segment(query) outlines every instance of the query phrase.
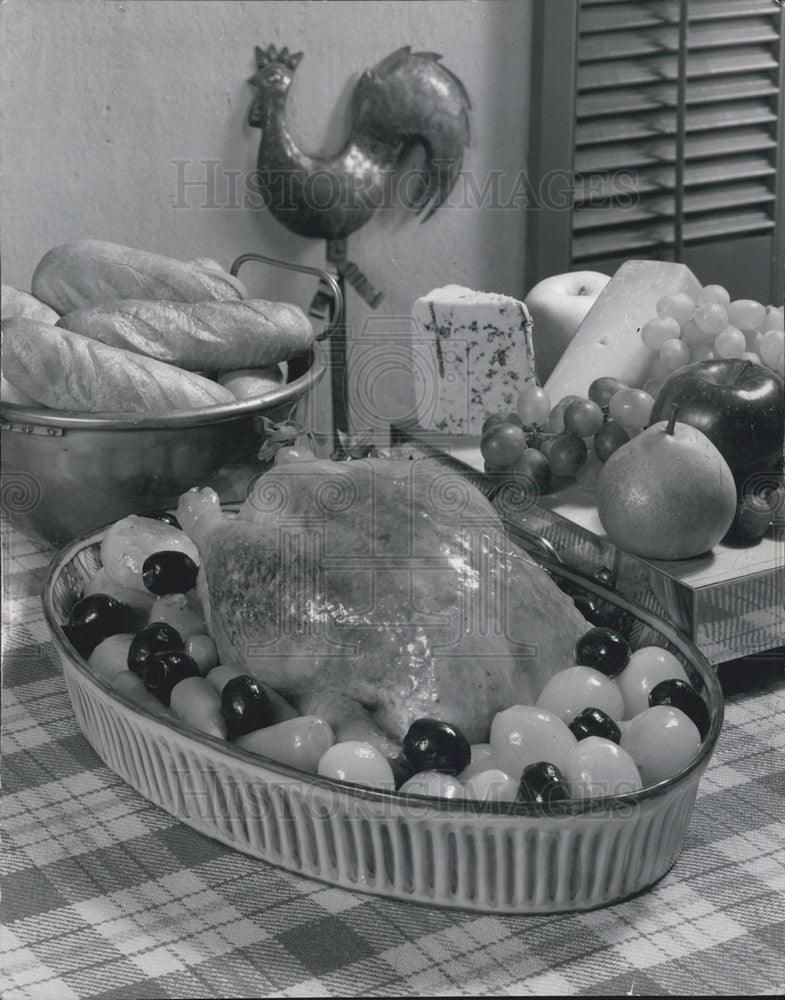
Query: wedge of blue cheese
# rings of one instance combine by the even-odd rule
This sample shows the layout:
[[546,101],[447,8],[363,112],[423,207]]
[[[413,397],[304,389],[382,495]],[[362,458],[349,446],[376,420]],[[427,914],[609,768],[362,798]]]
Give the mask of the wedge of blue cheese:
[[417,404],[417,423],[425,429],[454,434],[478,435],[484,421],[490,414],[514,410],[520,388],[535,383],[531,317],[523,303],[506,295],[476,291],[457,285],[449,285],[434,290],[414,302],[412,313],[420,341],[420,352],[429,362],[432,378],[425,379]]

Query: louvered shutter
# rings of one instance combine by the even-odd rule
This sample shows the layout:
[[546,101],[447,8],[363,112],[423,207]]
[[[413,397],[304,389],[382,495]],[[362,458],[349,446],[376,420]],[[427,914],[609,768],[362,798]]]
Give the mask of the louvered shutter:
[[[578,0],[574,39],[570,149],[573,202],[568,231],[561,222],[561,238],[569,242],[564,255],[569,268],[611,270],[627,257],[680,258],[689,263],[698,254],[713,261],[712,242],[735,246],[738,240],[752,240],[768,283],[768,274],[783,266],[780,198],[783,194],[783,9],[772,0],[688,0],[680,35],[680,0]],[[683,156],[679,157],[680,66],[686,68],[682,83]],[[536,225],[538,240],[548,239],[548,218]],[[551,0],[549,15],[572,6],[563,0]],[[543,93],[548,91],[548,62],[543,60]],[[679,60],[680,42],[686,36],[685,56]]]

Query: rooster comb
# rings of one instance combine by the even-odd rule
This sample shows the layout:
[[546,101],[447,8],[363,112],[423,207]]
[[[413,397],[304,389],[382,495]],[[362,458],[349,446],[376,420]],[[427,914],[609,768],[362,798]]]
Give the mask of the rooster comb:
[[294,71],[303,57],[303,52],[290,53],[288,47],[285,46],[279,50],[271,43],[266,49],[262,49],[259,45],[255,47],[256,66],[258,70],[272,63],[276,62],[284,65],[292,71]]

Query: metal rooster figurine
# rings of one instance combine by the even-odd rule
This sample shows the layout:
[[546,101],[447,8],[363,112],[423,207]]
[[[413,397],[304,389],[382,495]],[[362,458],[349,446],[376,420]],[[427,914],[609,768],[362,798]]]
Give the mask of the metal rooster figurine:
[[266,50],[256,46],[256,72],[250,81],[257,91],[249,114],[249,124],[262,130],[257,163],[259,184],[267,206],[277,220],[298,235],[328,240],[328,258],[373,306],[382,298],[372,289],[357,268],[346,261],[344,239],[365,224],[382,204],[390,204],[389,195],[398,168],[418,145],[424,152],[424,167],[408,176],[399,196],[403,204],[428,218],[443,204],[459,177],[465,147],[469,144],[469,98],[461,81],[439,62],[440,56],[429,52],[412,53],[410,46],[400,48],[361,75],[350,97],[350,135],[343,149],[333,157],[309,155],[297,146],[286,125],[286,99],[302,53],[290,54],[286,46],[279,51],[271,44]]

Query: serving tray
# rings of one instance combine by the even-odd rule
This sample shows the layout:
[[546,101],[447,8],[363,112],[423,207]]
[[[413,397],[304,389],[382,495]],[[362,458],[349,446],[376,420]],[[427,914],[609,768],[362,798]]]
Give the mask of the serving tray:
[[644,791],[542,811],[522,803],[478,803],[378,791],[322,778],[252,754],[187,727],[163,708],[156,715],[124,697],[77,655],[59,626],[99,565],[101,531],[66,546],[51,563],[43,591],[44,613],[62,663],[67,687],[80,728],[103,761],[139,793],[196,830],[273,865],[347,889],[421,903],[500,913],[540,913],[588,909],[619,901],[651,885],[672,867],[683,844],[699,781],[716,742],[722,722],[722,694],[713,672],[701,654],[671,627],[614,592],[542,557],[546,569],[625,609],[636,617],[632,645],[662,644],[675,653],[710,706],[712,727],[696,759],[680,774]]

